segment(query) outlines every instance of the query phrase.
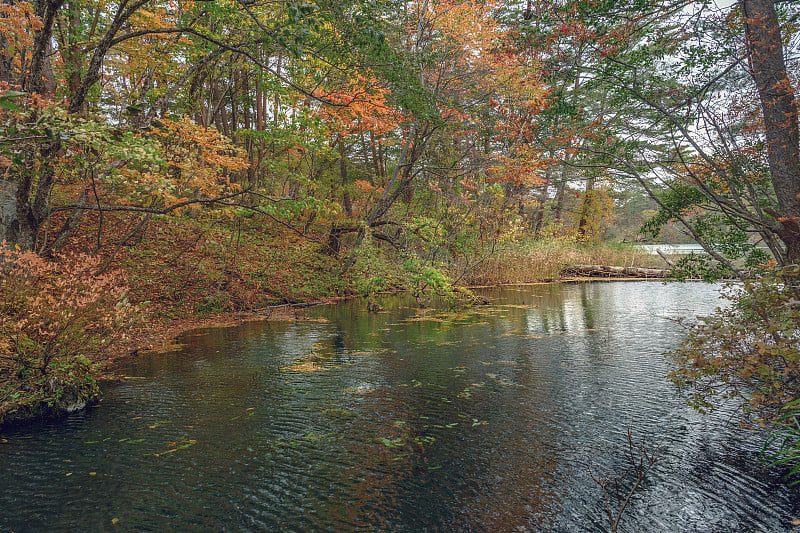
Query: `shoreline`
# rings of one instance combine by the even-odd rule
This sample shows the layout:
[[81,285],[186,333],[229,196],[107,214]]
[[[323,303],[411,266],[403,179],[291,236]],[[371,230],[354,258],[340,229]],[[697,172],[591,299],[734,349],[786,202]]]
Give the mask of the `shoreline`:
[[[102,396],[102,390],[113,384],[130,379],[124,368],[131,359],[149,353],[162,354],[178,350],[181,345],[175,342],[181,335],[204,328],[221,327],[232,327],[249,322],[262,321],[282,321],[303,320],[303,309],[320,305],[326,305],[359,298],[370,298],[364,295],[351,295],[310,301],[280,304],[244,311],[230,311],[201,317],[191,316],[154,320],[143,326],[138,327],[111,346],[105,354],[105,359],[97,363],[95,379],[99,388],[96,393],[80,399],[85,406],[98,404]],[[483,289],[509,287],[521,287],[562,283],[567,284],[602,282],[658,281],[663,283],[663,279],[658,278],[614,277],[585,276],[587,277],[568,277],[530,282],[485,284],[469,286],[468,289]],[[14,417],[0,421],[0,428],[23,425],[47,418],[51,419],[64,417],[76,409],[71,408],[61,412],[47,411],[44,416],[40,414],[26,418]],[[377,293],[387,295],[398,294],[404,291],[393,290]]]
[[[265,308],[243,311],[230,311],[201,318],[191,317],[172,319],[139,329],[123,341],[116,344],[108,353],[107,366],[112,367],[122,364],[126,359],[146,353],[163,353],[175,350],[175,340],[186,333],[201,329],[217,327],[233,327],[247,322],[264,321],[284,321],[301,320],[303,310],[308,308],[362,298],[370,298],[365,295],[350,295],[306,302],[276,305]],[[663,282],[663,278],[619,277],[569,277],[531,282],[485,284],[466,286],[467,289],[486,289],[508,287],[525,287],[561,283],[570,284],[600,282]],[[375,294],[394,295],[404,291],[386,291]],[[114,376],[106,376],[112,381]]]

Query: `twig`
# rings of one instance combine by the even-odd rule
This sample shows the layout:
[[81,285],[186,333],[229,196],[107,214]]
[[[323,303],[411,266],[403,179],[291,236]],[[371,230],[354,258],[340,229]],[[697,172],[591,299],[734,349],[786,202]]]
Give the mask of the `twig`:
[[[601,487],[605,506],[604,510],[612,531],[616,533],[621,518],[633,495],[656,462],[656,456],[666,437],[665,435],[650,452],[643,442],[639,444],[634,443],[630,425],[627,431],[628,449],[625,455],[631,467],[620,474],[615,475],[597,476],[590,472],[593,481]],[[635,474],[635,481],[631,488],[624,494],[619,483],[631,473]],[[609,494],[609,484],[613,484],[616,501],[616,510],[613,510]]]

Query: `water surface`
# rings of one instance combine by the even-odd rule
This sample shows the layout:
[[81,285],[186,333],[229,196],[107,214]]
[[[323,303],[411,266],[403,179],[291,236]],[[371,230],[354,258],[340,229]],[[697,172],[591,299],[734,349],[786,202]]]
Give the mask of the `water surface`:
[[111,388],[100,406],[56,423],[42,423],[2,432],[0,442],[0,530],[25,531],[125,530],[148,531],[606,531],[602,494],[593,478],[625,471],[626,430],[651,447],[663,439],[656,466],[635,495],[620,526],[623,531],[788,531],[798,512],[798,491],[788,489],[779,472],[761,470],[758,459],[762,435],[738,431],[725,412],[703,417],[687,408],[663,375],[669,370],[661,352],[678,344],[684,332],[672,319],[707,312],[719,304],[714,285],[625,282],[488,290],[493,305],[455,313],[417,310],[401,298],[382,300],[388,312],[369,314],[363,301],[354,301],[314,310],[312,320],[284,323],[250,323],[234,328],[202,330],[185,336],[182,352],[140,357],[128,371],[137,378]]

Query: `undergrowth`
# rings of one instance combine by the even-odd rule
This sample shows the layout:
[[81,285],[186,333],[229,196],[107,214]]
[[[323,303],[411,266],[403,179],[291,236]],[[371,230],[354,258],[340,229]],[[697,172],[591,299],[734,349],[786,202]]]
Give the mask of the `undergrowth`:
[[465,284],[480,285],[526,283],[557,279],[562,266],[572,264],[597,265],[655,268],[665,268],[665,263],[659,256],[650,254],[631,245],[619,243],[580,243],[571,238],[556,238],[520,242],[499,251],[482,262],[464,277]]

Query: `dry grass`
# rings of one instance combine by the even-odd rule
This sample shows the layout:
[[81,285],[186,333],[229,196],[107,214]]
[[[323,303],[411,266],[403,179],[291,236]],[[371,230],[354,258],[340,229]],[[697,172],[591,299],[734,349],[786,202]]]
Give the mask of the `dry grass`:
[[482,263],[466,276],[463,281],[470,285],[524,283],[555,279],[559,277],[559,272],[564,265],[574,264],[658,268],[666,267],[664,261],[657,255],[651,255],[630,245],[617,243],[583,244],[564,238],[557,238],[522,244],[499,252]]

